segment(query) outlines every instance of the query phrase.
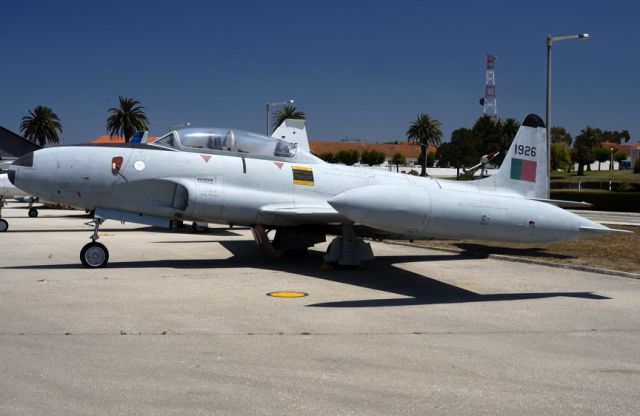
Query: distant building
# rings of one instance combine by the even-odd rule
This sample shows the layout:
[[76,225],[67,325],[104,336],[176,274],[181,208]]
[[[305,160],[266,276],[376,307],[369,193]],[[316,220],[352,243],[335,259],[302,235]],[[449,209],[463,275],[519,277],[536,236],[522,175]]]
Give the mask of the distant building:
[[98,137],[91,141],[89,142],[92,144],[116,143],[123,143],[125,142],[124,137],[120,136],[114,136],[112,137],[108,135],[103,135]]
[[[631,160],[631,165],[632,167],[638,157],[638,153],[640,152],[640,144],[620,144],[608,142],[604,142],[600,144],[602,148],[608,150],[613,149],[614,154],[618,152],[625,154],[627,156],[627,160]],[[602,164],[602,168],[609,169],[610,161]],[[591,165],[592,170],[597,169],[598,163],[596,162]],[[618,169],[618,164],[614,159],[613,164],[613,169]]]
[[0,125],[0,158],[17,158],[25,154],[32,152],[41,148],[40,146],[5,128]]
[[[95,144],[116,143],[124,143],[125,141],[123,136],[114,136],[112,137],[108,135],[102,135],[90,141],[91,144]],[[152,142],[156,138],[149,136],[147,140],[147,144],[148,143]]]
[[[406,157],[407,164],[411,165],[417,163],[420,153],[420,146],[415,144],[407,143],[390,144],[384,143],[365,143],[354,141],[310,141],[310,147],[312,152],[317,155],[324,153],[336,153],[345,150],[357,150],[361,153],[366,150],[370,151],[375,150],[384,153],[386,158],[386,162],[389,162],[395,153],[400,153]],[[431,152],[435,153],[437,149],[434,145],[427,148],[427,153]]]

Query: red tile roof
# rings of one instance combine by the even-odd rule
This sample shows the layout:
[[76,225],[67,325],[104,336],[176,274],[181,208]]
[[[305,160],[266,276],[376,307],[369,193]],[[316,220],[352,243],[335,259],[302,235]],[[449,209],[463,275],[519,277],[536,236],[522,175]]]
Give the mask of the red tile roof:
[[623,153],[628,156],[630,155],[631,151],[631,149],[636,148],[640,148],[640,144],[620,144],[607,142],[603,142],[602,144],[601,142],[601,147],[605,149],[609,149],[613,148],[617,151],[619,151]]
[[[89,142],[92,144],[114,143],[124,143],[124,137],[120,136],[115,136],[111,137],[108,135],[103,135],[98,137],[91,141]],[[155,138],[150,136],[149,135],[147,142],[149,143],[155,140]]]

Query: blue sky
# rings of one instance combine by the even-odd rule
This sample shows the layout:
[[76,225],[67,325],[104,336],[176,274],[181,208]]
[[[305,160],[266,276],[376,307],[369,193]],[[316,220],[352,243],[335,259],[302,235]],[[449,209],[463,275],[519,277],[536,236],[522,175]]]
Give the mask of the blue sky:
[[116,106],[118,94],[136,98],[146,107],[152,134],[162,134],[170,125],[189,121],[194,125],[236,127],[263,133],[266,121],[265,101],[294,98],[297,107],[307,114],[309,135],[317,139],[357,138],[375,140],[402,140],[409,123],[422,111],[442,121],[445,140],[455,128],[470,126],[483,111],[477,100],[483,95],[486,53],[497,54],[496,69],[498,115],[522,120],[530,111],[545,116],[545,34],[591,33],[590,40],[554,43],[553,53],[553,125],[563,125],[574,135],[587,125],[609,129],[629,129],[634,143],[640,138],[640,32],[636,28],[640,13],[637,1],[546,1],[530,2],[502,1],[223,1],[2,1],[3,23],[0,27],[0,124],[17,132],[21,117],[38,104],[52,107],[62,120],[64,143],[82,143],[104,133],[108,107]]

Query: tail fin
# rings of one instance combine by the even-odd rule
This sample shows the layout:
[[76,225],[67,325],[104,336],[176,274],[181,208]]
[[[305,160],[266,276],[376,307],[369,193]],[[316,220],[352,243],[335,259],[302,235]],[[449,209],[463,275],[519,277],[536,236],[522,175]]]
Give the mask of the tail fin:
[[546,131],[544,121],[538,116],[530,113],[524,120],[511,145],[499,170],[493,176],[478,181],[480,186],[486,186],[510,190],[518,193],[529,198],[548,198],[549,190],[549,170],[547,158]]
[[308,151],[310,150],[308,140],[305,124],[305,120],[293,119],[287,119],[273,132],[271,137],[284,140],[291,143],[297,143],[299,148]]

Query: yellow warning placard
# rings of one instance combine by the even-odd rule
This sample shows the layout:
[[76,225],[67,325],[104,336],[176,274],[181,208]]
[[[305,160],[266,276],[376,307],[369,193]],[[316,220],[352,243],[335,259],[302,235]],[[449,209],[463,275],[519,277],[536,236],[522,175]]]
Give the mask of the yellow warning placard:
[[314,186],[314,179],[313,172],[312,168],[296,166],[292,166],[293,178],[293,182],[294,184],[310,186]]

